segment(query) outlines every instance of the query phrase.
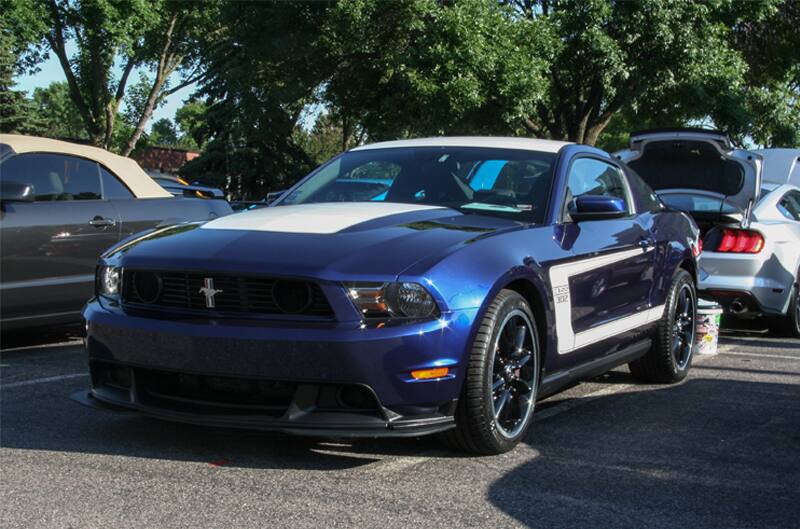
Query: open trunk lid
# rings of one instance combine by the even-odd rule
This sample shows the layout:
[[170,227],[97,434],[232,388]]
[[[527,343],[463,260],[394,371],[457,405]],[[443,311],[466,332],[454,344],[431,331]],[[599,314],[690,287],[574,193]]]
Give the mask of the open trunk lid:
[[752,209],[757,200],[760,191],[762,164],[760,155],[750,151],[735,149],[726,135],[717,131],[698,129],[670,129],[638,132],[631,135],[629,148],[615,154],[636,172],[655,190],[667,205],[689,212],[700,223],[738,223],[745,227],[749,222]]

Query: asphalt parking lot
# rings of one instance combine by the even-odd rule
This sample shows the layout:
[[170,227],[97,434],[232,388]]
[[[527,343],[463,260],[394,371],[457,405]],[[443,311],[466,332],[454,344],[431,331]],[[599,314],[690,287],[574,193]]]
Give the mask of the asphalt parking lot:
[[432,439],[348,442],[200,428],[87,408],[70,400],[70,394],[88,386],[81,343],[40,345],[49,337],[36,336],[4,343],[0,375],[0,524],[3,528],[218,527],[681,527],[797,527],[800,519],[800,342],[744,334],[725,337],[720,355],[698,359],[687,382],[672,388],[637,384],[624,369],[580,385],[539,404],[533,429],[524,445],[503,456],[475,458],[449,452]]

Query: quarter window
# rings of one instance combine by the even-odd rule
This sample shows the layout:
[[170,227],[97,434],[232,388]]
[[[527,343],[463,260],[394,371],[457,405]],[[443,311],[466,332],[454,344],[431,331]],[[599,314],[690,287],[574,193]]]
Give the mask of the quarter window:
[[34,185],[35,201],[52,201],[97,200],[101,199],[101,190],[100,177],[97,164],[91,161],[75,157],[56,154],[38,153],[16,155],[4,161],[0,167],[0,174],[3,180]]
[[791,220],[800,221],[800,192],[796,191],[790,191],[784,195],[782,199],[779,201],[778,206],[779,211],[787,218]]
[[132,198],[132,194],[125,185],[122,184],[118,178],[103,167],[99,165],[102,182],[104,199],[121,199]]
[[592,158],[579,158],[571,166],[567,184],[568,200],[572,201],[577,197],[585,195],[605,196],[622,199],[630,212],[630,204],[628,190],[624,176],[618,167]]

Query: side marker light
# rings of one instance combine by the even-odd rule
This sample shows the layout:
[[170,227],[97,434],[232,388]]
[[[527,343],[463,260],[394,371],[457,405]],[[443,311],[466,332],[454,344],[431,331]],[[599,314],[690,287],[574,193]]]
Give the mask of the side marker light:
[[449,368],[445,367],[441,368],[437,368],[421,370],[417,370],[410,372],[413,379],[419,380],[423,380],[441,378],[447,376],[449,372]]

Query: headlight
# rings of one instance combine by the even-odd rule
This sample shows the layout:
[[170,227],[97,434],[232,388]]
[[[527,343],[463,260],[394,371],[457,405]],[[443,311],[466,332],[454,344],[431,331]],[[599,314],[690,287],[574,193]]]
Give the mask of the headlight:
[[118,297],[120,290],[121,272],[121,268],[110,266],[99,266],[97,274],[97,294],[109,297]]
[[399,283],[394,282],[390,283],[349,283],[345,285],[351,298],[356,306],[365,318],[402,318],[419,319],[434,318],[439,316],[439,310],[435,301],[428,291],[420,284],[407,282]]

